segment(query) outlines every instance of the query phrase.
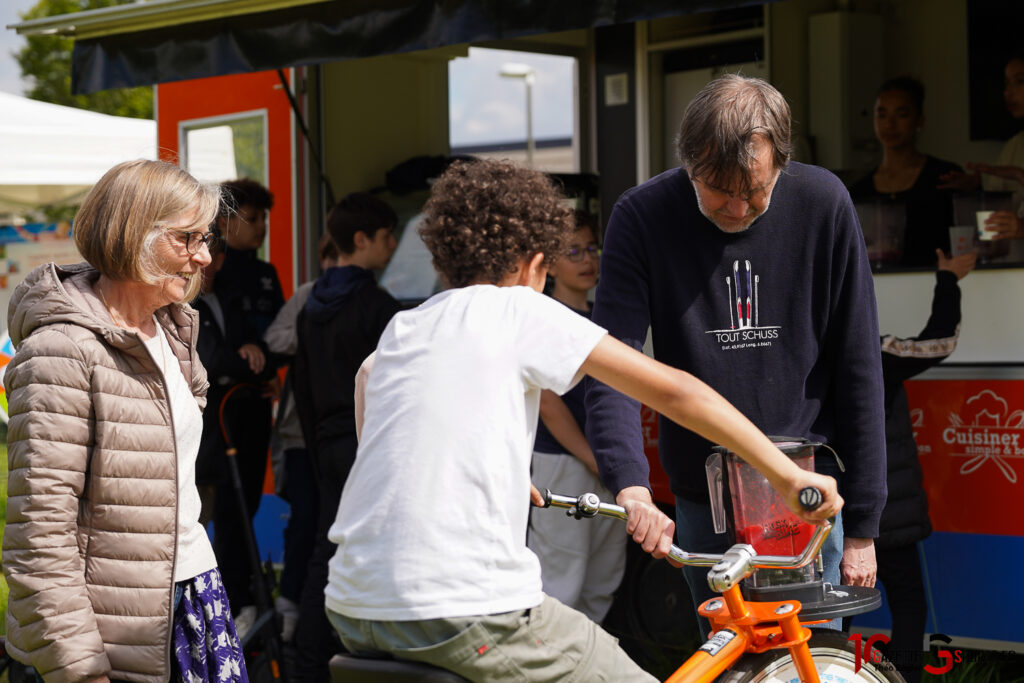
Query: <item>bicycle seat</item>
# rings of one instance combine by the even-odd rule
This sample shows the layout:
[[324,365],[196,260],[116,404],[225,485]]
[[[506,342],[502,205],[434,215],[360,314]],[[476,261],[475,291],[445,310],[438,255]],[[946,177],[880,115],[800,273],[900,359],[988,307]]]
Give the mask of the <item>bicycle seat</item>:
[[332,683],[467,683],[466,679],[454,673],[423,663],[406,660],[385,659],[347,654],[336,654],[329,663]]

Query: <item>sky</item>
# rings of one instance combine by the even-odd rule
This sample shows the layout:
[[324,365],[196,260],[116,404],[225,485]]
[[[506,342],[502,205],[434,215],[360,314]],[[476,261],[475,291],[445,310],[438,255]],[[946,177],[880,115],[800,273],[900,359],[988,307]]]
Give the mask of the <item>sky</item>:
[[38,0],[0,0],[0,91],[20,95],[24,94],[20,76],[20,70],[12,53],[24,46],[25,38],[14,31],[6,28],[7,25],[21,21],[19,14],[25,12],[35,5]]
[[[569,57],[510,51],[471,48],[469,58],[459,58],[449,62],[450,90],[451,145],[457,146],[526,140],[525,82],[521,79],[500,77],[499,73],[503,64],[511,62],[526,64],[536,69],[536,77],[532,93],[533,130],[535,139],[572,137],[574,125],[574,102],[575,60]],[[19,14],[31,8],[38,0],[0,0],[0,91],[22,95],[24,90],[18,65],[12,54],[25,44],[25,38],[5,26],[21,20]]]

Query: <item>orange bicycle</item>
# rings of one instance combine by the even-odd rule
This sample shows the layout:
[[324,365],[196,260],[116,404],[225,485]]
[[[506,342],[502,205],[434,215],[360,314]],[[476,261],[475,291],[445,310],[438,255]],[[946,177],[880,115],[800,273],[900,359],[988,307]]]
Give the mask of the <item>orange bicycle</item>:
[[[712,627],[710,637],[665,683],[745,682],[806,683],[859,681],[879,683],[904,681],[893,665],[877,656],[858,658],[855,646],[843,633],[822,629],[808,629],[806,625],[823,623],[833,618],[869,611],[881,604],[877,589],[848,586],[828,588],[823,598],[806,607],[798,599],[756,600],[744,596],[740,583],[759,569],[777,573],[807,567],[814,562],[832,527],[828,522],[816,528],[802,553],[794,556],[758,555],[750,544],[736,543],[723,554],[690,553],[673,545],[668,557],[684,565],[709,567],[708,584],[722,596],[705,601],[698,610],[701,616],[708,618]],[[576,497],[564,496],[545,491],[545,507],[563,508],[578,519],[605,516],[626,521],[627,515],[623,507],[601,502],[595,494],[589,493]]]

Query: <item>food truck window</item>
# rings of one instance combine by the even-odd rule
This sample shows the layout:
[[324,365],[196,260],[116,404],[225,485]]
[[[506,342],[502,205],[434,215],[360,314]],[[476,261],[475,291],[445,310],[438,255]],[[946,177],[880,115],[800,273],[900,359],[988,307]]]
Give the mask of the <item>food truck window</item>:
[[449,65],[449,137],[452,154],[511,160],[539,170],[555,173],[576,173],[580,171],[578,61],[575,57],[546,53],[470,47],[468,57],[453,59]]
[[194,176],[204,182],[220,182],[246,176],[267,185],[266,111],[256,111],[227,116],[184,121],[180,123],[182,165]]

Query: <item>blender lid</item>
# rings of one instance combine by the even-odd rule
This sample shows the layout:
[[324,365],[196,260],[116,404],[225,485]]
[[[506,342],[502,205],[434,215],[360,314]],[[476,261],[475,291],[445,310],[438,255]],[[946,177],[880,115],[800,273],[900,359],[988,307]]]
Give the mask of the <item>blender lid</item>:
[[[811,441],[807,438],[775,435],[768,435],[768,438],[782,451],[787,453],[802,450],[807,447],[814,448],[825,445],[821,442]],[[711,450],[716,453],[729,454],[731,450],[723,446],[715,445]]]

